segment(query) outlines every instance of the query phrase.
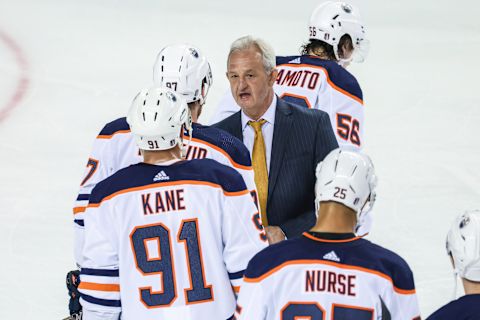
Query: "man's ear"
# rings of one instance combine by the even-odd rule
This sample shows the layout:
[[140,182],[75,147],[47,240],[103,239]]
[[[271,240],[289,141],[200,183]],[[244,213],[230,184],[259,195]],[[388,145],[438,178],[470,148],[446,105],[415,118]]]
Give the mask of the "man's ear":
[[273,85],[277,78],[278,74],[278,70],[274,68],[271,72],[269,76],[269,85],[272,86],[273,86]]

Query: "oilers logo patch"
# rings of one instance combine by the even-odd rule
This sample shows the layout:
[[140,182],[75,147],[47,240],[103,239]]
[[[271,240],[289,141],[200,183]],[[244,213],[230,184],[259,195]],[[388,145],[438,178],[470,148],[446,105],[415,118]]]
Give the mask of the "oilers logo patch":
[[350,13],[352,12],[352,8],[351,5],[347,4],[348,3],[343,3],[341,7],[342,7],[342,8],[346,13]]
[[175,95],[171,92],[167,91],[166,93],[166,97],[171,101],[176,102],[177,99]]

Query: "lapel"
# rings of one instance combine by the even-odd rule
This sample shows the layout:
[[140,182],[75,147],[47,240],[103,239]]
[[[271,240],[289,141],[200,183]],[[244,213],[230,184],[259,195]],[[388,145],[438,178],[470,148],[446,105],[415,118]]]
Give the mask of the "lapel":
[[241,120],[241,111],[239,111],[231,116],[230,126],[230,130],[228,130],[232,135],[239,139],[243,142],[243,136]]
[[293,120],[291,106],[278,97],[275,116],[274,130],[270,160],[269,183],[268,187],[267,208],[271,198],[282,165],[285,152],[285,148],[288,143],[290,130]]

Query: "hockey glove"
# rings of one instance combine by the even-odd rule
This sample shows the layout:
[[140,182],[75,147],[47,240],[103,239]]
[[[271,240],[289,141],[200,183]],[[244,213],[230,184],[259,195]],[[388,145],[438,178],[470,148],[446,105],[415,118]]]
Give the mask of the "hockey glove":
[[80,282],[80,270],[74,270],[67,273],[66,279],[66,284],[70,298],[69,303],[69,311],[71,316],[75,319],[81,319],[82,307],[80,303],[80,294],[78,290],[78,286]]

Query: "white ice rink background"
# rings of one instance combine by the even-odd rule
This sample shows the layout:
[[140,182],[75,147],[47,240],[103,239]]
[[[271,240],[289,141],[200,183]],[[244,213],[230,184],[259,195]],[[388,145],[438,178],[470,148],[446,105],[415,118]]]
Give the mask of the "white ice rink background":
[[[224,73],[229,44],[240,35],[251,34],[265,38],[274,46],[278,55],[294,55],[306,37],[306,21],[318,1],[254,0],[231,1],[97,0],[0,0],[0,319],[59,319],[67,314],[67,299],[64,281],[65,273],[74,267],[72,252],[72,206],[93,139],[105,123],[124,115],[137,91],[150,83],[152,67],[157,51],[168,43],[189,42],[203,50],[212,64],[214,80],[201,121],[207,122],[228,85]],[[366,151],[373,159],[379,175],[378,196],[371,239],[403,256],[413,269],[423,318],[451,298],[453,283],[451,270],[444,248],[445,235],[454,216],[467,209],[480,208],[480,95],[479,82],[480,23],[478,17],[480,3],[476,1],[414,0],[356,0],[367,22],[371,48],[367,62],[349,68],[357,77],[364,91],[366,114]]]

